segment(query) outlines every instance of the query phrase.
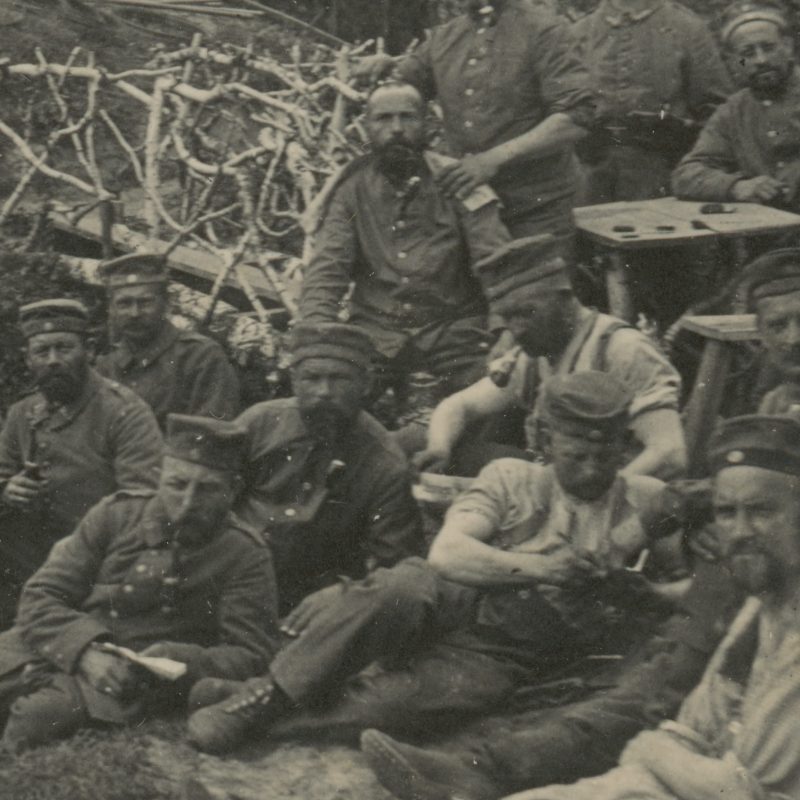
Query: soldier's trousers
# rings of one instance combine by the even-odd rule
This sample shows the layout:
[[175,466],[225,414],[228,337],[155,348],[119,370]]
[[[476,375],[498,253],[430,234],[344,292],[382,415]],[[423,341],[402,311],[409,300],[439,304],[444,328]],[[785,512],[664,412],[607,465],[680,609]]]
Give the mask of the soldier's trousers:
[[269,669],[276,683],[302,710],[270,726],[270,736],[291,737],[314,734],[337,740],[350,741],[366,728],[373,727],[396,733],[434,732],[469,717],[501,709],[519,685],[545,676],[565,656],[556,629],[542,627],[542,641],[521,643],[499,637],[475,624],[478,592],[443,579],[422,559],[410,558],[391,569],[379,569],[366,580],[333,591],[334,596],[320,607],[308,628],[277,655]]

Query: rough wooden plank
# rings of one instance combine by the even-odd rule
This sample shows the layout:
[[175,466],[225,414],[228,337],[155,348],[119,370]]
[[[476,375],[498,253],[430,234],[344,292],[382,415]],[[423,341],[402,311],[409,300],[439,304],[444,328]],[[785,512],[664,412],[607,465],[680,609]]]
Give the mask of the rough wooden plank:
[[756,318],[754,314],[734,314],[730,315],[688,316],[682,320],[682,328],[689,331],[699,334],[708,339],[731,342],[742,341],[751,341],[759,338],[757,329]]
[[[168,263],[170,270],[214,283],[213,282],[222,267],[222,262],[212,254],[184,246],[179,246],[169,254]],[[62,213],[56,210],[52,215],[52,221],[56,228],[97,241],[101,241],[102,231],[99,212],[96,210],[87,214],[74,224]],[[259,299],[269,306],[282,307],[282,302],[272,286],[259,268],[243,264],[238,267],[253,288]],[[112,237],[116,248],[123,252],[147,251],[153,248],[146,235],[133,231],[125,225],[117,223],[112,227]],[[236,289],[240,288],[234,276],[225,280],[225,287]]]

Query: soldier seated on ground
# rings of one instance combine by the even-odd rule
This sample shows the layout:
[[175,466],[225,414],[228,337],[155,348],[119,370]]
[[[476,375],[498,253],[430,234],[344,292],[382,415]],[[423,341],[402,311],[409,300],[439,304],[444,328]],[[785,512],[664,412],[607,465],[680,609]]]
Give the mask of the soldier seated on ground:
[[766,354],[768,366],[777,375],[778,385],[771,389],[761,400],[759,412],[765,414],[791,414],[800,416],[800,248],[784,248],[767,253],[751,263],[742,278],[742,287],[746,293],[748,310],[756,314],[759,334]]
[[712,798],[788,800],[800,796],[800,739],[797,735],[797,720],[800,715],[800,625],[796,614],[800,585],[800,422],[788,417],[751,416],[727,420],[710,446],[710,460],[713,474],[715,519],[724,558],[733,577],[750,596],[714,655],[697,687],[683,703],[675,719],[636,736],[623,751],[619,766],[604,775],[568,785],[554,785],[513,795],[506,800],[703,800]]
[[378,570],[362,582],[331,587],[308,597],[283,623],[288,642],[273,661],[267,676],[246,683],[205,681],[197,685],[190,705],[204,706],[190,717],[189,736],[202,751],[230,751],[255,732],[280,737],[321,734],[353,741],[367,726],[405,732],[430,730],[499,708],[520,686],[541,681],[590,654],[619,654],[649,632],[663,608],[662,594],[674,585],[655,585],[630,568],[647,548],[658,551],[662,524],[662,482],[646,476],[620,476],[630,395],[613,377],[594,371],[554,377],[545,387],[544,410],[553,462],[549,467],[509,458],[492,463],[453,505],[426,561],[410,558],[391,569]]
[[301,317],[305,322],[337,321],[343,312],[343,300],[353,286],[348,305],[349,321],[368,332],[376,346],[374,399],[390,386],[398,398],[406,400],[411,373],[425,371],[438,378],[440,398],[469,385],[484,373],[489,346],[485,300],[472,266],[512,237],[500,221],[497,198],[487,186],[461,200],[448,196],[437,186],[433,158],[442,159],[426,150],[425,102],[415,87],[395,82],[379,86],[368,98],[366,124],[371,144],[371,153],[349,164],[334,190],[315,241],[314,253],[305,273],[300,304]]
[[370,384],[370,367],[374,352],[369,335],[354,325],[323,323],[299,323],[293,328],[291,377],[295,397],[258,403],[244,412],[237,421],[247,432],[248,449],[243,491],[235,511],[253,527],[266,533],[274,557],[282,612],[287,612],[306,595],[342,577],[361,578],[372,568],[389,566],[406,557],[423,553],[422,525],[419,510],[411,494],[410,471],[405,457],[383,426],[362,409]]
[[564,262],[550,253],[551,242],[534,237],[514,241],[477,266],[492,311],[505,321],[520,347],[510,352],[510,373],[501,387],[490,376],[443,400],[431,416],[426,449],[413,458],[418,468],[434,471],[449,469],[458,474],[475,474],[475,467],[498,455],[496,450],[486,440],[462,439],[468,426],[491,415],[505,414],[516,408],[529,413],[525,425],[526,443],[516,451],[520,457],[541,455],[537,430],[540,413],[539,386],[548,375],[563,375],[585,370],[598,370],[609,374],[626,386],[633,396],[629,425],[639,450],[624,469],[626,474],[652,475],[664,479],[679,477],[686,468],[686,451],[678,409],[680,379],[675,369],[647,336],[618,319],[582,306],[572,291]]
[[88,510],[102,498],[119,490],[155,488],[164,443],[152,411],[134,392],[97,374],[89,365],[90,348],[87,341],[88,311],[79,301],[56,298],[25,305],[20,310],[20,326],[27,341],[26,360],[37,390],[13,405],[0,435],[0,484],[3,496],[0,511],[0,567],[0,629],[11,624],[18,595],[25,580],[42,564],[54,542],[70,533]]
[[221,346],[211,339],[196,332],[179,330],[168,319],[169,300],[167,288],[166,258],[160,255],[134,253],[105,262],[100,267],[100,274],[106,284],[109,302],[110,337],[113,343],[113,351],[98,358],[96,367],[100,373],[132,389],[150,405],[161,428],[165,427],[167,415],[173,413],[214,417],[218,419],[233,419],[240,410],[240,390],[237,375]]
[[680,199],[726,201],[735,200],[775,205],[800,211],[800,133],[792,122],[800,106],[800,72],[795,65],[795,46],[784,8],[778,0],[742,0],[731,5],[723,17],[721,35],[726,48],[740,67],[747,86],[734,94],[710,117],[693,148],[681,161],[672,176],[672,190]]
[[[122,491],[100,502],[85,516],[72,535],[59,542],[22,591],[15,627],[0,636],[0,715],[6,720],[1,746],[12,752],[69,735],[90,724],[136,722],[165,704],[183,701],[191,684],[204,677],[243,679],[262,672],[274,651],[277,633],[277,602],[269,552],[243,523],[228,514],[238,487],[246,433],[233,423],[172,414],[168,419],[166,451],[158,491]],[[109,647],[118,646],[186,664],[186,674],[173,683],[156,678]]]

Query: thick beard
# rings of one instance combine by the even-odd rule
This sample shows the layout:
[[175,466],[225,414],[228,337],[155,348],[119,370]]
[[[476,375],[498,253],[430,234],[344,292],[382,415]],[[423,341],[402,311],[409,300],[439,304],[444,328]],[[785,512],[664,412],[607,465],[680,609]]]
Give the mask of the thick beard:
[[748,594],[758,596],[778,590],[783,581],[780,571],[769,555],[757,550],[750,549],[728,555],[728,561],[733,579]]
[[80,394],[82,388],[83,380],[76,375],[58,370],[39,376],[37,383],[37,387],[48,401],[53,404],[67,405],[74,401]]
[[376,150],[376,156],[379,168],[384,175],[392,182],[398,184],[408,180],[412,177],[420,174],[424,163],[421,150],[410,145],[397,143],[398,144],[388,144]]
[[326,406],[303,410],[302,417],[307,428],[312,437],[318,441],[330,444],[338,443],[352,427],[353,421],[352,417],[335,408]]
[[794,68],[794,64],[791,64],[781,75],[773,77],[768,83],[762,85],[754,75],[749,81],[751,89],[757,96],[771,98],[782,96],[785,92]]

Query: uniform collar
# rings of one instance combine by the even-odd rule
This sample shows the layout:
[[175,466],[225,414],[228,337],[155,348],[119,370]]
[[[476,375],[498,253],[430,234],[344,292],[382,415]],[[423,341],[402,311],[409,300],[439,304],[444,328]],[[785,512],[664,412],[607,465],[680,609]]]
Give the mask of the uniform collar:
[[483,14],[477,9],[469,8],[467,12],[468,17],[477,25],[489,27],[494,26],[503,12],[509,5],[509,0],[486,0],[486,5],[493,7],[493,11],[488,14]]
[[90,367],[87,371],[87,378],[79,396],[70,404],[52,407],[41,392],[37,392],[35,399],[28,413],[28,418],[32,427],[36,427],[45,421],[50,420],[54,428],[64,427],[71,423],[83,410],[102,385],[103,378]]
[[161,329],[153,340],[144,348],[134,353],[123,339],[115,345],[114,357],[121,369],[126,370],[134,366],[146,367],[156,360],[174,344],[178,338],[180,332],[170,321],[165,319]]
[[660,8],[663,4],[664,0],[652,0],[648,6],[642,9],[633,12],[621,9],[614,4],[611,0],[605,0],[603,6],[603,15],[606,21],[614,27],[619,27],[623,25],[636,23],[648,18]]

